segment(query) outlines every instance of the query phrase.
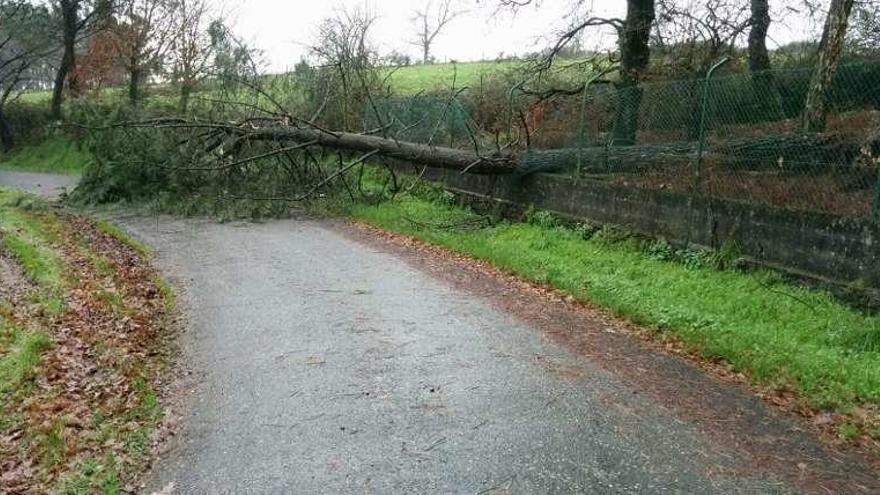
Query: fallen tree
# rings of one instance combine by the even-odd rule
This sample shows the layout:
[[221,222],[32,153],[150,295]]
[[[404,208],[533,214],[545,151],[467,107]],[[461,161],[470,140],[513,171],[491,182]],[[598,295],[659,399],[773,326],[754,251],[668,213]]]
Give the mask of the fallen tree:
[[[837,172],[851,172],[858,168],[858,158],[866,140],[855,135],[839,133],[808,134],[791,133],[732,139],[707,145],[703,161],[707,165],[724,170],[757,171],[773,170],[781,173],[801,175]],[[625,146],[595,146],[531,152],[521,160],[523,170],[530,172],[574,170],[579,162],[581,172],[596,174],[619,173],[642,173],[693,165],[697,156],[698,144],[694,142],[648,144]]]
[[245,142],[271,142],[285,145],[253,158],[262,159],[290,151],[288,144],[294,143],[297,149],[313,146],[341,152],[359,152],[381,157],[409,162],[425,166],[456,170],[466,173],[499,175],[515,172],[519,166],[517,156],[510,151],[498,150],[487,154],[453,148],[403,141],[390,137],[382,137],[366,133],[356,133],[330,130],[308,123],[292,124],[286,119],[257,119],[231,124],[191,122],[178,119],[163,119],[136,125],[141,126],[153,126],[158,129],[186,129],[208,128],[215,139],[221,136],[227,150],[239,152]]

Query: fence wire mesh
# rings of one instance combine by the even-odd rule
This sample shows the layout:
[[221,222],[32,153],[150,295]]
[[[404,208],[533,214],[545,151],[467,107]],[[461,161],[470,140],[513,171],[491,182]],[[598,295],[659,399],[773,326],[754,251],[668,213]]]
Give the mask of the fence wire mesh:
[[[373,104],[365,113],[365,128],[379,127],[379,116],[399,138],[442,145],[498,147],[498,141],[514,140],[527,150],[521,155],[524,170],[565,173],[583,180],[599,180],[620,186],[664,191],[850,217],[877,217],[880,196],[880,62],[842,65],[827,93],[827,127],[822,133],[801,132],[801,120],[813,72],[810,68],[770,71],[756,74],[740,73],[673,81],[643,83],[637,87],[623,89],[610,82],[588,84],[581,93],[541,100],[515,93],[523,84],[503,88],[501,96],[470,93],[454,97],[390,97]],[[486,98],[495,98],[495,114],[484,109]]]

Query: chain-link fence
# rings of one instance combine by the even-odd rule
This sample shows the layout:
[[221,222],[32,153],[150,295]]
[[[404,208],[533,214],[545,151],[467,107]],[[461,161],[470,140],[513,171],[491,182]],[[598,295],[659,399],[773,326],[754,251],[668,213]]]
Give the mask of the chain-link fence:
[[[588,92],[580,125],[582,138],[577,151],[579,176],[591,176],[634,187],[687,192],[709,197],[765,204],[789,209],[818,211],[846,216],[861,216],[876,213],[880,162],[880,63],[842,66],[827,94],[827,127],[823,133],[801,133],[801,119],[813,71],[807,69],[731,75],[644,85],[637,89],[619,90],[609,85]],[[635,102],[639,106],[630,123],[623,123]]]
[[554,98],[539,98],[525,94],[524,84],[502,89],[494,97],[495,112],[480,107],[486,98],[470,92],[447,97],[391,97],[373,103],[366,109],[365,128],[382,127],[402,139],[445,145],[483,148],[488,151],[502,143],[514,141],[517,147],[528,149],[522,155],[523,170],[565,173],[583,180],[592,179],[629,187],[670,191],[796,210],[821,212],[850,217],[877,216],[880,197],[880,62],[842,65],[826,94],[827,126],[823,133],[802,133],[801,122],[813,69],[774,70],[756,74],[745,72],[674,81],[649,82],[627,89],[610,82],[586,84],[583,90]]

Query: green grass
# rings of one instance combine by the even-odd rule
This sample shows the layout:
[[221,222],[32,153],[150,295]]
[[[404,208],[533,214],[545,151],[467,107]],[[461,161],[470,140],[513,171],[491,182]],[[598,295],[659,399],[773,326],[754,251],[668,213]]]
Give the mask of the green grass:
[[65,264],[60,254],[51,247],[58,239],[60,227],[56,218],[42,212],[42,204],[30,196],[17,191],[0,188],[0,246],[6,249],[22,268],[26,275],[42,289],[36,293],[37,302],[52,314],[59,314],[63,308],[63,297],[65,285]]
[[139,254],[144,257],[148,257],[151,253],[149,248],[129,235],[117,226],[105,220],[99,220],[95,222],[97,227],[101,232],[118,240]]
[[695,263],[691,265],[661,259],[634,241],[620,241],[613,235],[590,235],[547,222],[502,224],[494,227],[474,229],[448,228],[474,218],[474,214],[441,201],[405,196],[396,201],[370,206],[352,206],[352,216],[388,230],[400,232],[485,260],[530,281],[550,284],[581,300],[597,303],[632,321],[668,333],[709,360],[725,360],[760,384],[790,388],[812,407],[846,411],[859,404],[880,404],[880,319],[849,308],[823,292],[788,285],[769,272],[753,273],[721,271]]
[[75,474],[62,482],[60,492],[66,495],[88,495],[97,493],[107,495],[121,493],[122,489],[120,481],[118,462],[112,455],[108,455],[102,460],[91,458],[81,460],[77,466]]
[[[89,242],[90,236],[78,237],[66,222],[66,216],[56,214],[52,208],[30,195],[14,190],[0,188],[0,245],[34,283],[33,295],[48,311],[33,312],[25,328],[14,327],[1,316],[16,314],[16,303],[30,308],[28,299],[20,298],[10,301],[0,301],[0,433],[17,427],[25,431],[20,444],[31,451],[36,473],[44,480],[51,480],[51,493],[121,493],[121,483],[129,466],[140,466],[150,453],[151,435],[161,421],[163,413],[156,391],[145,377],[153,376],[154,365],[145,356],[130,354],[126,347],[102,340],[90,343],[102,366],[109,363],[130,380],[138,399],[136,405],[123,415],[113,411],[96,411],[86,432],[68,426],[63,416],[47,427],[31,425],[9,399],[33,397],[34,393],[55,393],[32,387],[43,353],[51,347],[48,333],[28,328],[44,326],[50,330],[67,323],[53,317],[63,312],[65,296],[72,289],[83,290],[77,283],[78,278],[71,269],[75,260],[86,260],[100,284],[86,284],[92,301],[103,301],[115,317],[122,318],[131,312],[119,289],[121,285],[112,260]],[[95,446],[118,446],[122,453],[104,452],[99,447],[89,450],[92,456],[72,457],[66,447],[81,440]],[[147,250],[109,223],[103,222],[98,228],[144,254]],[[166,299],[166,304],[173,304],[173,293],[157,283],[158,289]],[[57,309],[52,311],[48,304],[57,300]],[[51,479],[50,472],[61,474],[59,479]]]
[[46,172],[75,175],[81,174],[90,162],[90,157],[88,153],[81,150],[71,141],[63,138],[50,138],[36,145],[24,147],[7,154],[0,154],[0,169],[22,171]]
[[386,74],[390,74],[389,81],[394,92],[401,94],[414,94],[422,90],[426,91],[451,88],[454,79],[457,88],[479,86],[481,77],[517,68],[523,62],[511,61],[487,61],[483,62],[469,62],[420,65],[414,65],[390,69],[386,69]]
[[43,331],[29,331],[14,327],[0,317],[0,399],[6,400],[5,398],[9,393],[22,387],[27,380],[32,375],[39,364],[42,352],[49,348],[50,342],[48,337]]
[[172,287],[165,279],[158,275],[156,275],[153,280],[163,299],[164,305],[167,311],[170,312],[175,309],[177,304],[176,295]]
[[40,91],[27,91],[21,94],[17,101],[20,103],[30,105],[42,105],[44,104],[48,106],[52,99],[52,92],[47,90]]

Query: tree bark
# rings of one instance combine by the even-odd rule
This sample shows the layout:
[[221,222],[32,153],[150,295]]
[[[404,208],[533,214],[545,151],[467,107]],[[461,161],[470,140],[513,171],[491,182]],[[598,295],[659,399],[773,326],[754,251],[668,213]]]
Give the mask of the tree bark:
[[783,118],[783,113],[781,97],[775,85],[774,74],[770,72],[771,64],[766,42],[771,20],[768,0],[751,0],[751,17],[750,22],[751,26],[748,39],[748,64],[752,80],[752,88],[755,95],[755,101],[757,106],[754,110],[757,115],[763,115],[769,118]]
[[142,73],[139,67],[135,66],[129,70],[129,83],[128,94],[129,100],[132,105],[136,105],[140,99],[140,86],[142,77]]
[[751,26],[748,41],[748,63],[750,71],[753,75],[770,69],[770,59],[766,44],[766,39],[771,21],[769,13],[769,0],[751,0]]
[[189,82],[185,82],[181,85],[180,92],[180,102],[179,102],[181,114],[185,116],[188,112],[189,104],[191,97],[192,91],[192,87]]
[[57,119],[61,117],[61,109],[64,97],[65,82],[67,83],[69,91],[74,94],[78,91],[75,71],[76,57],[75,50],[79,27],[79,0],[61,0],[60,7],[62,18],[62,29],[63,53],[61,61],[56,72],[51,105],[52,116]]
[[613,133],[615,145],[635,144],[639,112],[642,96],[642,90],[639,86],[642,77],[650,62],[650,52],[649,43],[650,31],[655,18],[655,0],[627,0],[627,15],[619,34],[619,40],[621,61],[620,70],[620,81],[617,86],[618,90],[618,98],[615,123]]
[[431,146],[368,135],[340,132],[331,132],[309,127],[301,127],[274,125],[252,129],[244,129],[240,131],[244,139],[255,140],[306,143],[339,151],[347,151],[368,153],[375,151],[377,155],[387,158],[417,163],[421,165],[455,170],[478,174],[503,174],[515,172],[518,163],[516,157],[509,153],[496,153],[479,157],[476,153],[450,148]]
[[823,132],[826,126],[827,106],[827,97],[834,80],[836,74],[854,0],[832,0],[831,4],[825,23],[819,49],[817,66],[809,86],[802,118],[802,131],[807,132]]
[[[720,170],[753,171],[778,171],[790,174],[809,174],[853,170],[852,162],[859,154],[864,141],[859,136],[839,133],[811,134],[791,133],[732,139],[712,146],[705,155],[705,162]],[[691,142],[624,146],[573,148],[556,150],[534,151],[521,158],[520,169],[528,172],[569,171],[580,156],[583,163],[581,172],[596,174],[623,173],[644,173],[654,171],[674,171],[682,167],[689,167],[695,158],[698,144]]]
[[14,145],[14,135],[9,125],[5,116],[5,112],[0,108],[0,145],[5,153],[11,151]]

